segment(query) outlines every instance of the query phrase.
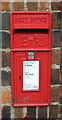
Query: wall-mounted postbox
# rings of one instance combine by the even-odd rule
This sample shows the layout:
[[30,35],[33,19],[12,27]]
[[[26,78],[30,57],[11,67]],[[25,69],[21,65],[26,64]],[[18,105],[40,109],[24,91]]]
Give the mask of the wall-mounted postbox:
[[11,26],[11,70],[12,88],[12,94],[13,100],[12,98],[13,104],[13,106],[45,106],[49,105],[50,99],[50,60],[51,42],[51,13],[49,12],[38,12],[40,11],[34,12],[29,11],[23,12],[24,11],[20,12],[12,12],[11,15],[10,20]]

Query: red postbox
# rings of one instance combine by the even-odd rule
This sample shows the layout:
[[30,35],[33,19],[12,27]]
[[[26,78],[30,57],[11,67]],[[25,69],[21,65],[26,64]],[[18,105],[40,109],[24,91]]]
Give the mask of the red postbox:
[[21,12],[12,12],[10,17],[10,21],[11,27],[10,25],[11,37],[11,72],[12,90],[12,96],[13,106],[45,106],[49,105],[50,101],[50,62],[51,44],[51,14],[50,12],[32,11],[33,12],[29,11],[21,11],[23,12],[19,11]]

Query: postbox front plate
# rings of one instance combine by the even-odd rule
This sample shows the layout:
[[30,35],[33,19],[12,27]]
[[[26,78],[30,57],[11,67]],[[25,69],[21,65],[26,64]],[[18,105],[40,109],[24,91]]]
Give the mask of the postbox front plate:
[[[49,93],[50,95],[50,52],[36,52],[36,56],[37,58],[31,61],[31,63],[29,64],[30,60],[27,60],[27,53],[25,52],[11,52],[11,56],[13,61],[12,62],[12,85],[13,101],[13,106],[42,106],[49,105],[50,97]],[[36,81],[38,82],[34,84],[34,82],[32,84],[32,81],[31,82],[27,80],[28,84],[27,82],[27,86],[23,84],[26,84],[26,82],[23,80],[26,80],[26,77],[28,77],[28,76],[25,75],[28,74],[33,74],[33,77],[32,79],[34,79],[34,81]],[[36,74],[36,77],[35,78],[38,80],[35,80],[34,78],[35,74],[34,73],[35,72],[29,72],[31,71],[27,70],[26,71],[27,67],[25,66],[25,69],[24,66],[25,65],[31,65],[34,64],[33,66],[31,66],[33,70],[35,70],[35,64],[37,65],[36,67],[36,71],[34,71],[39,73]],[[30,81],[32,76],[30,75],[29,76],[29,79]],[[32,86],[35,86],[34,89]],[[29,87],[29,85],[33,85],[31,86]],[[36,86],[37,88],[36,90],[35,88]],[[23,73],[24,71],[24,75]],[[38,77],[39,75],[39,79]],[[29,66],[28,68],[29,69]]]

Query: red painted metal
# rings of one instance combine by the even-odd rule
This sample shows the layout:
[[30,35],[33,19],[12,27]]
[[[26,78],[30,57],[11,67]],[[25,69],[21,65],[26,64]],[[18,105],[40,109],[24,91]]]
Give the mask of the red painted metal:
[[[11,74],[12,88],[13,106],[45,106],[49,105],[50,101],[50,63],[51,45],[51,13],[49,12],[38,12],[40,11],[34,12],[35,11],[31,12],[25,12],[21,11],[23,12],[12,12],[11,15],[10,19],[11,27],[10,25],[11,39]],[[23,88],[23,61],[39,61],[39,90],[35,91],[36,90],[28,90],[24,91]],[[28,58],[28,53],[29,51],[33,51],[34,53],[34,58]]]
[[[11,50],[17,50],[15,51],[26,50],[47,50],[47,49],[49,50],[51,46],[51,13],[49,12],[42,12],[36,11],[38,12],[12,12],[11,14],[11,18],[10,22],[11,26]],[[32,19],[34,19],[33,21],[32,23]],[[25,19],[27,20],[24,20]]]

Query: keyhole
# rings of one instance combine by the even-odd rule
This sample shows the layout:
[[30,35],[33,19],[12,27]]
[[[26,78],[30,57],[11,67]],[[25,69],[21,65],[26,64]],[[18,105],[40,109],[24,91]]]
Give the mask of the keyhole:
[[30,98],[26,97],[25,96],[24,100],[28,100]]
[[19,79],[21,79],[21,76],[19,76]]
[[34,59],[34,51],[30,51],[29,50],[28,55],[29,60],[30,58],[33,59]]

